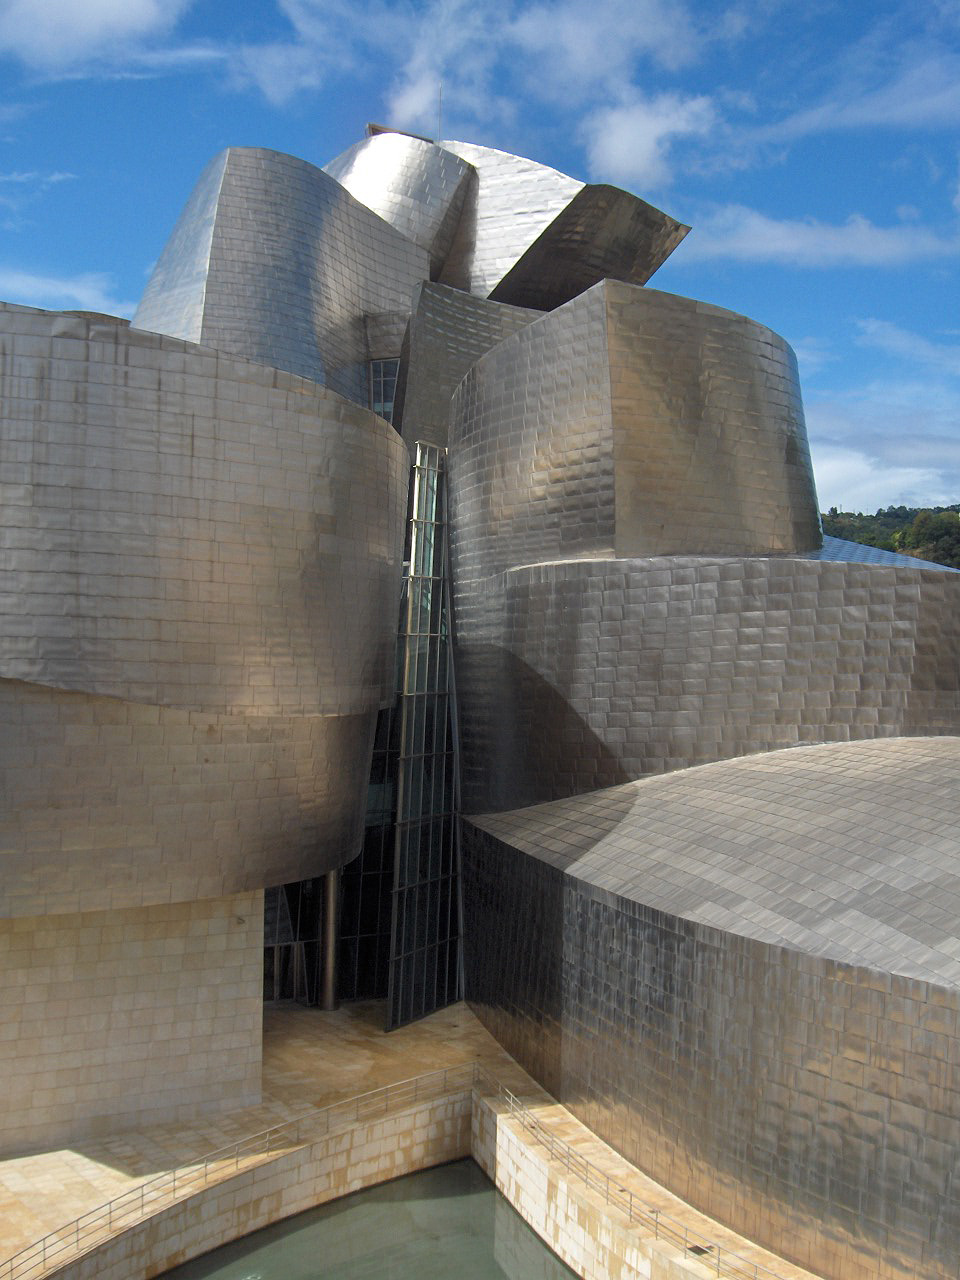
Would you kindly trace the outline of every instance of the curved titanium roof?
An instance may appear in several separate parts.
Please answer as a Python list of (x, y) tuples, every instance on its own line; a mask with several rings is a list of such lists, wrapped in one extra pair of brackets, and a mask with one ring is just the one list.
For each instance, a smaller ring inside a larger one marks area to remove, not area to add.
[(508, 813), (468, 819), (498, 839), (591, 884), (693, 922), (822, 957), (956, 986), (960, 979), (960, 737), (886, 739), (790, 749), (707, 765)]

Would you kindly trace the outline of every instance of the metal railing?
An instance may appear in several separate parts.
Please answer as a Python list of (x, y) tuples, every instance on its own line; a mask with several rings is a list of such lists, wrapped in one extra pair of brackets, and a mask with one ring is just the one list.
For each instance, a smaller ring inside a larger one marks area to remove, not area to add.
[(242, 1162), (272, 1157), (323, 1137), (336, 1125), (372, 1119), (474, 1085), (477, 1064), (472, 1062), (453, 1068), (441, 1069), (318, 1108), (216, 1150), (195, 1161), (151, 1178), (39, 1239), (0, 1264), (0, 1280), (32, 1280), (73, 1259), (164, 1208), (238, 1172)]
[(633, 1192), (576, 1151), (571, 1144), (550, 1133), (524, 1102), (515, 1095), (478, 1063), (475, 1078), (507, 1104), (509, 1112), (536, 1141), (546, 1148), (551, 1159), (562, 1165), (568, 1173), (602, 1195), (606, 1203), (619, 1209), (629, 1220), (650, 1230), (656, 1239), (662, 1239), (681, 1247), (718, 1276), (729, 1277), (733, 1280), (783, 1280), (782, 1275), (742, 1257), (717, 1241), (691, 1228), (679, 1219), (660, 1209), (651, 1207)]
[(217, 1150), (193, 1162), (159, 1174), (78, 1217), (0, 1263), (0, 1280), (33, 1280), (79, 1256), (174, 1203), (239, 1172), (242, 1162), (271, 1158), (324, 1137), (335, 1125), (374, 1119), (463, 1089), (480, 1087), (505, 1103), (509, 1112), (568, 1174), (602, 1195), (605, 1201), (657, 1238), (679, 1246), (714, 1273), (735, 1280), (783, 1280), (782, 1275), (746, 1259), (661, 1209), (650, 1207), (644, 1200), (576, 1151), (570, 1143), (551, 1134), (526, 1104), (477, 1061), (424, 1074), (312, 1110)]

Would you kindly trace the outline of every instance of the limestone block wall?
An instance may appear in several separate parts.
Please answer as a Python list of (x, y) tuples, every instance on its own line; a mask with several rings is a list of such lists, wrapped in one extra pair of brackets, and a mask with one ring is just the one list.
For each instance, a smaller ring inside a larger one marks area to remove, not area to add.
[(7, 1156), (116, 1131), (134, 1122), (139, 1128), (164, 1120), (186, 1120), (211, 1109), (236, 1108), (259, 1101), (261, 1060), (263, 893), (255, 892), (195, 902), (0, 920), (0, 1154)]
[(130, 1276), (160, 1277), (170, 1268), (274, 1222), (358, 1190), (468, 1155), (471, 1141), (471, 1089), (462, 1088), (453, 1093), (412, 1107), (408, 1111), (336, 1128), (321, 1137), (280, 1156), (259, 1163), (148, 1218), (80, 1259), (50, 1274), (58, 1280), (129, 1280)]

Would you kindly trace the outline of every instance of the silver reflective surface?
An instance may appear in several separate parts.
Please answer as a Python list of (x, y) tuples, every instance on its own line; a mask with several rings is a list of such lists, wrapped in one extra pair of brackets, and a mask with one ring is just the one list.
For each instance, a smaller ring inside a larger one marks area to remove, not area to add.
[(960, 575), (953, 572), (785, 558), (728, 559), (670, 558), (647, 560), (596, 560), (534, 565), (476, 584), (459, 581), (455, 588), (465, 812), (511, 808), (701, 763), (803, 743), (960, 731)]
[[(372, 362), (403, 358), (397, 390), (404, 441), (446, 442), (451, 395), (451, 517), (465, 808), (501, 812), (465, 825), (471, 992), (494, 1031), (587, 1121), (676, 1189), (744, 1232), (833, 1277), (953, 1276), (960, 1233), (953, 1169), (960, 1135), (957, 1076), (956, 743), (918, 738), (960, 731), (960, 574), (821, 537), (795, 363), (782, 339), (741, 315), (639, 288), (687, 229), (640, 200), (488, 148), (379, 134), (321, 169), (270, 151), (234, 148), (210, 162), (157, 266), (131, 331), (115, 322), (8, 307), (2, 311), (4, 496), (0, 655), (3, 912), (26, 915), (216, 896), (318, 874), (356, 852), (376, 709), (388, 700), (407, 460), (402, 440), (368, 411)], [(435, 726), (413, 692), (408, 774), (422, 789)], [(420, 582), (421, 636), (447, 636)], [(410, 955), (437, 877), (432, 839), (422, 913), (417, 902)]]
[(410, 448), (418, 441), (443, 446), (447, 445), (450, 399), (458, 384), (478, 358), (511, 334), (538, 318), (539, 313), (492, 302), (441, 285), (424, 283), (415, 295), (398, 391), (400, 402), (394, 421)]
[(741, 555), (803, 551), (820, 546), (820, 526), (795, 361), (788, 345), (768, 329), (716, 307), (608, 280), (539, 320), (477, 361), (455, 395), (451, 411), (452, 540), (458, 575), (479, 578), (521, 564), (566, 558), (704, 553)]
[[(224, 154), (214, 214), (210, 207), (216, 161), (204, 174), (160, 260), (133, 320), (134, 327), (185, 336), (181, 316), (202, 309), (202, 330), (188, 335), (211, 347), (301, 375), (328, 386), (361, 405), (367, 403), (364, 315), (407, 311), (414, 286), (429, 275), (428, 254), (392, 228), (320, 169), (294, 157), (263, 149), (231, 148)], [(186, 280), (194, 292), (185, 303)], [(206, 250), (206, 269), (200, 268)]]
[(32, 914), (217, 896), (316, 874), (356, 852), (376, 709), (390, 697), (407, 465), (403, 443), (380, 418), (303, 379), (181, 341), (85, 318), (2, 305), (0, 335), (5, 375), (0, 583), (0, 740), (4, 914)]
[(960, 739), (827, 745), (701, 768), (539, 808), (464, 822), (467, 977), (475, 1006), (502, 1043), (588, 1124), (637, 1163), (704, 1210), (824, 1276), (946, 1277), (955, 1275), (960, 1206), (955, 1187), (956, 1150), (960, 1139), (960, 947), (956, 931)]
[(423, 140), (395, 133), (382, 133), (363, 139), (324, 167), (324, 171), (339, 182), (344, 189), (429, 254), (432, 275), (438, 274), (450, 249), (470, 183), (476, 180), (472, 166), (451, 152)]
[(458, 230), (440, 278), (440, 282), (487, 298), (527, 250), (583, 188), (584, 184), (544, 165), (488, 147), (453, 141), (443, 141), (440, 145), (471, 165), (478, 175), (468, 194)]
[(460, 142), (443, 142), (442, 147), (468, 161), (478, 176), (468, 189), (459, 228), (439, 278), (442, 283), (505, 303), (535, 309), (558, 307), (606, 277), (644, 284), (690, 229), (634, 195), (609, 186), (588, 186), (544, 165), (486, 147)]
[[(525, 809), (470, 819), (473, 825), (581, 880), (691, 921), (805, 953), (943, 985), (960, 986), (960, 945), (956, 927), (960, 914), (960, 738), (947, 736), (820, 745), (757, 755), (681, 771)], [(922, 811), (921, 824), (906, 818)]]
[(4, 475), (3, 527), (8, 552), (0, 569), (0, 676), (162, 705), (254, 714), (350, 714), (374, 710), (392, 696), (391, 664), (406, 486), (406, 454), (395, 434), (376, 416), (311, 383), (209, 350), (135, 330), (15, 307), (0, 307), (0, 337), (12, 350), (13, 370), (1, 425), (8, 462)]
[(543, 232), (490, 294), (494, 300), (545, 310), (559, 306), (606, 278), (644, 285), (685, 236), (690, 229), (639, 198), (613, 187), (592, 185), (583, 188)]

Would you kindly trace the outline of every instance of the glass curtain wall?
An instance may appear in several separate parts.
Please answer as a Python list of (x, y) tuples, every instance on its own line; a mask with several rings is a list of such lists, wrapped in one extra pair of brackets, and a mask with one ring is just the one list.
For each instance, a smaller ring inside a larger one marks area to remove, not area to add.
[[(407, 572), (403, 588), (398, 634), (396, 703), (378, 715), (363, 843), (359, 856), (340, 871), (339, 997), (343, 1000), (388, 999), (387, 1028), (403, 1025), (460, 998), (462, 991), (460, 936), (459, 863), (454, 815), (456, 765), (449, 635), (445, 513), (445, 450), (417, 443), (409, 501)], [(315, 1004), (319, 992), (322, 880), (268, 890), (265, 917), (264, 999), (294, 998)]]
[(268, 1001), (291, 999), (308, 1004), (316, 1004), (319, 999), (321, 968), (321, 945), (323, 910), (323, 882), (322, 877), (266, 889), (264, 908), (264, 976), (263, 997)]
[(445, 449), (417, 443), (410, 506), (410, 553), (405, 616), (401, 628), (401, 684), (397, 713), (399, 720), (395, 846), (387, 1026), (401, 1026), (461, 997), (459, 874), (455, 843), (455, 753), (451, 719), (445, 509)]

